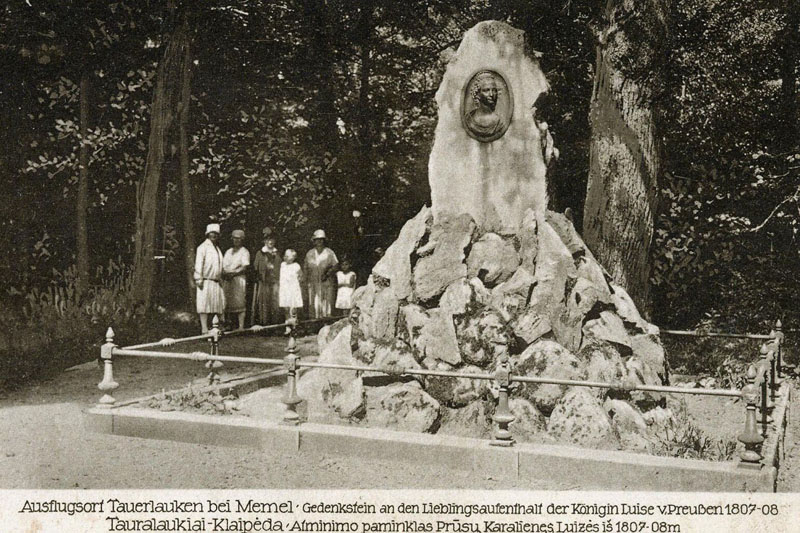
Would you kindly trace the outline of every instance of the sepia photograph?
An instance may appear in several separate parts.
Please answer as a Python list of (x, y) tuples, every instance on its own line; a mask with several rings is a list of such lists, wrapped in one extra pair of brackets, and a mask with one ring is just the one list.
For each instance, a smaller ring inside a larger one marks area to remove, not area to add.
[[(725, 515), (789, 521), (789, 511), (756, 494), (800, 491), (800, 411), (792, 405), (798, 370), (800, 239), (800, 1), (781, 0), (5, 0), (0, 8), (0, 175), (7, 200), (0, 202), (0, 488), (28, 495), (6, 512), (26, 521), (29, 513), (90, 514), (98, 522), (77, 531), (463, 531), (652, 533), (690, 531), (659, 516)], [(178, 490), (287, 491), (281, 498), (181, 501)], [(638, 500), (563, 500), (598, 493), (670, 493), (660, 509)], [(685, 493), (733, 493), (731, 503), (707, 507)], [(415, 524), (356, 522), (362, 516), (419, 518)], [(509, 490), (552, 495), (553, 501), (500, 497)], [(314, 526), (317, 512), (355, 521)], [(139, 502), (129, 489), (171, 491)], [(514, 514), (504, 526), (469, 519)], [(359, 491), (334, 501), (322, 489)], [(373, 489), (385, 489), (386, 506), (369, 499)], [(400, 491), (425, 490), (427, 495), (400, 501)], [(302, 502), (290, 495), (299, 489), (318, 491)], [(286, 528), (299, 512), (313, 522)], [(459, 518), (425, 528), (436, 515)], [(646, 515), (647, 522), (602, 521)], [(440, 500), (441, 491), (474, 491)], [(206, 521), (198, 513), (224, 513)]]

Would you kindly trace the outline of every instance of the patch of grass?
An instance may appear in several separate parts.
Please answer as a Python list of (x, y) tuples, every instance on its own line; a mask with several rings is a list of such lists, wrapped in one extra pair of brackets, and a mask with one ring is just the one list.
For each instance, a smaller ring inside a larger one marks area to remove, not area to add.
[(664, 456), (692, 459), (698, 459), (716, 461), (728, 461), (733, 459), (738, 443), (735, 439), (719, 439), (707, 436), (693, 421), (688, 413), (685, 402), (681, 401), (680, 405), (675, 414), (675, 418), (666, 426), (655, 434), (657, 440), (654, 449), (654, 454)]

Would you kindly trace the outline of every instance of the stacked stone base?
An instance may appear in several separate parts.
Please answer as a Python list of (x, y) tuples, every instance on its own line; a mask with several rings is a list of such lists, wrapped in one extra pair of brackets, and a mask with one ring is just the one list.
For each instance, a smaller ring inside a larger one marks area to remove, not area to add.
[[(469, 215), (439, 216), (435, 222), (429, 208), (424, 208), (404, 225), (398, 238), (375, 267), (367, 284), (356, 291), (352, 316), (322, 330), (319, 335), (320, 361), (403, 369), (423, 368), (471, 373), (492, 373), (500, 356), (509, 357), (513, 374), (628, 384), (666, 384), (667, 367), (657, 328), (642, 318), (627, 293), (610, 279), (564, 215), (550, 212), (539, 218), (529, 210), (520, 228), (513, 235), (478, 227)], [(408, 378), (397, 375), (360, 375), (351, 371), (314, 369), (300, 379), (299, 394), (308, 400), (311, 420), (337, 421), (410, 431), (433, 432), (489, 437), (497, 393), (491, 381), (443, 377)], [(655, 444), (654, 434), (673, 418), (658, 394), (553, 385), (513, 384), (510, 407), (517, 420), (510, 426), (516, 440), (563, 442), (595, 447), (647, 451)]]

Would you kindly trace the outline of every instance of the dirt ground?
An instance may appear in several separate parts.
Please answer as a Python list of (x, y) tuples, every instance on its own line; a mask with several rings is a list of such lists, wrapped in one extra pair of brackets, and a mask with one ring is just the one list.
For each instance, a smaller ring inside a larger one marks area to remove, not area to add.
[[(444, 469), (415, 470), (402, 463), (339, 456), (275, 455), (254, 450), (199, 445), (97, 434), (84, 431), (80, 410), (93, 404), (101, 396), (96, 386), (103, 372), (91, 361), (48, 379), (0, 396), (0, 488), (32, 489), (37, 488), (69, 489), (130, 488), (338, 488), (368, 489), (373, 488), (521, 488), (543, 490), (602, 489), (552, 479), (511, 481)], [(123, 400), (179, 387), (204, 378), (206, 371), (199, 362), (144, 359), (123, 359), (115, 368), (115, 378), (121, 384), (114, 397)], [(222, 355), (234, 353), (278, 357), (283, 355), (284, 339), (276, 337), (265, 339), (228, 339), (221, 350)], [(781, 470), (778, 489), (782, 491), (800, 491), (800, 439), (790, 430), (786, 442), (787, 459)], [(311, 354), (315, 349), (315, 338), (307, 337), (300, 344), (300, 354)], [(256, 365), (227, 365), (226, 371), (237, 373), (259, 370)], [(732, 406), (711, 406), (706, 413), (711, 420)], [(800, 425), (800, 410), (792, 409), (789, 428)], [(187, 351), (203, 348), (198, 345), (180, 347)]]

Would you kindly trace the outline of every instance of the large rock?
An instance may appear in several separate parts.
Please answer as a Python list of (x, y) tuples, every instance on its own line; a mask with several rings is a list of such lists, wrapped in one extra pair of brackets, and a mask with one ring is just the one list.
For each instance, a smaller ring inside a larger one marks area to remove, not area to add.
[(378, 344), (374, 352), (374, 357), (371, 366), (389, 371), (389, 373), (398, 374), (403, 370), (421, 368), (411, 351), (400, 342), (386, 345), (382, 344)]
[(634, 355), (651, 368), (663, 379), (666, 379), (666, 358), (664, 349), (659, 336), (656, 334), (645, 333), (630, 336), (631, 347)]
[(531, 208), (525, 211), (522, 222), (517, 234), (517, 239), (520, 244), (519, 252), (521, 263), (521, 267), (526, 269), (529, 273), (534, 273), (539, 246), (538, 225), (537, 215)]
[[(561, 379), (582, 379), (579, 360), (562, 346), (554, 341), (546, 340), (540, 340), (526, 349), (520, 356), (514, 373), (525, 376), (537, 376)], [(567, 387), (561, 385), (522, 383), (519, 387), (518, 395), (532, 402), (538, 409), (547, 414), (551, 412), (560, 398), (564, 395)]]
[(524, 267), (519, 267), (514, 273), (510, 279), (501, 283), (492, 289), (489, 300), (489, 305), (501, 313), (505, 321), (510, 321), (514, 317), (525, 309), (530, 292), (535, 280), (532, 274)]
[(438, 434), (454, 435), (482, 439), (491, 439), (492, 423), (490, 409), (485, 401), (477, 401), (471, 403), (464, 407), (456, 409), (452, 408), (443, 408), (440, 428)]
[(586, 246), (575, 229), (573, 224), (564, 214), (551, 211), (547, 211), (545, 219), (548, 224), (552, 227), (573, 257), (576, 257), (585, 254), (587, 250)]
[(439, 309), (432, 309), (428, 321), (423, 325), (420, 331), (419, 343), (425, 361), (442, 361), (452, 365), (456, 365), (462, 362), (452, 315)]
[(444, 311), (453, 315), (457, 315), (466, 314), (475, 299), (475, 290), (472, 284), (466, 279), (461, 278), (455, 281), (448, 286), (441, 298), (439, 302), (439, 308)]
[(520, 313), (511, 324), (512, 329), (515, 335), (520, 338), (527, 344), (532, 344), (552, 330), (552, 326), (548, 317), (544, 315), (540, 308), (531, 308), (529, 307)]
[(399, 305), (399, 301), (392, 288), (389, 287), (377, 292), (374, 298), (374, 302), (371, 312), (371, 327), (368, 331), (371, 337), (387, 342), (392, 342), (396, 337), (396, 333)]
[(604, 404), (604, 408), (611, 419), (613, 425), (619, 436), (620, 443), (624, 449), (639, 451), (648, 451), (652, 445), (648, 432), (648, 426), (641, 412), (636, 409), (625, 401), (612, 399), (607, 399)]
[(644, 333), (646, 321), (641, 316), (632, 299), (624, 288), (612, 282), (610, 285), (612, 292), (612, 301), (616, 309), (617, 314), (622, 318), (626, 325), (633, 328), (638, 328)]
[(404, 225), (398, 237), (386, 251), (373, 269), (373, 274), (388, 280), (397, 298), (401, 300), (410, 299), (412, 292), (412, 284), (411, 255), (413, 254), (431, 223), (432, 215), (431, 208), (423, 207), (421, 211)]
[[(627, 371), (618, 350), (609, 343), (595, 342), (585, 346), (579, 351), (578, 356), (585, 366), (586, 374), (586, 380), (591, 381), (613, 384), (622, 384)], [(607, 390), (603, 389), (592, 389), (595, 395), (601, 397), (605, 396)]]
[(572, 257), (559, 237), (549, 224), (545, 223), (540, 226), (539, 237), (539, 247), (534, 275), (536, 283), (530, 298), (530, 307), (536, 309), (538, 313), (549, 318), (552, 322), (563, 313), (565, 306), (565, 296), (568, 292), (567, 287), (568, 279), (574, 282), (577, 272)]
[[(489, 391), (489, 382), (485, 380), (466, 378), (441, 378), (450, 380), (452, 384), (452, 393), (450, 400), (447, 404), (452, 407), (459, 407), (464, 406), (481, 398)], [(468, 365), (459, 369), (459, 373), (468, 374), (476, 374), (485, 373), (482, 369), (472, 365)]]
[(418, 305), (414, 304), (406, 304), (400, 308), (398, 324), (398, 338), (409, 345), (413, 349), (419, 360), (424, 359), (424, 345), (422, 342), (422, 329), (429, 320), (429, 316), (425, 309)]
[(600, 341), (609, 342), (616, 345), (625, 353), (631, 353), (631, 344), (628, 334), (621, 318), (611, 311), (603, 311), (598, 318), (587, 321), (583, 327), (585, 342)]
[[(625, 361), (625, 366), (626, 374), (624, 380), (627, 383), (641, 385), (663, 385), (662, 376), (653, 368), (637, 356), (633, 355)], [(632, 400), (640, 409), (649, 409), (654, 407), (663, 402), (664, 396), (658, 393), (652, 392), (633, 391), (629, 394)]]
[(425, 392), (417, 382), (412, 381), (401, 383), (394, 383), (384, 387), (368, 387), (366, 399), (367, 403), (366, 422), (369, 427), (383, 427), (401, 431), (422, 432), (428, 432), (436, 428), (440, 414), (440, 406), (438, 402)]
[(511, 242), (494, 233), (487, 233), (473, 243), (471, 250), (467, 259), (468, 275), (480, 278), (487, 287), (492, 287), (510, 278), (518, 268), (520, 263), (519, 255)]
[(366, 284), (355, 289), (352, 300), (353, 300), (353, 306), (360, 311), (368, 311), (373, 307), (376, 289), (372, 276), (370, 276)]
[(583, 387), (575, 387), (565, 394), (553, 410), (548, 421), (548, 432), (559, 441), (595, 448), (614, 449), (618, 448), (619, 442), (618, 436), (606, 412), (595, 396)]
[[(451, 58), (436, 96), (438, 119), (428, 173), (431, 190), (432, 205), (435, 219), (446, 213), (470, 213), (481, 226), (494, 230), (519, 227), (525, 210), (530, 208), (543, 215), (546, 204), (545, 163), (542, 148), (545, 135), (536, 123), (531, 110), (539, 95), (547, 90), (547, 83), (535, 57), (530, 56), (524, 44), (524, 33), (502, 22), (490, 21), (479, 23), (465, 34), (457, 52)], [(482, 142), (469, 136), (462, 122), (462, 104), (472, 104), (472, 95), (465, 95), (465, 88), (474, 74), (487, 68), (504, 76), (508, 92), (502, 87), (498, 95), (496, 111), (503, 116), (507, 102), (513, 102), (508, 128), (502, 136), (490, 142)]]
[(603, 268), (588, 251), (577, 260), (577, 276), (590, 282), (597, 292), (597, 300), (609, 305), (613, 305), (613, 300), (611, 292), (611, 288), (608, 282), (606, 274)]
[(485, 367), (497, 359), (501, 355), (507, 353), (510, 340), (507, 329), (501, 316), (495, 310), (483, 308), (485, 309), (476, 315), (460, 321), (457, 330), (457, 337), (462, 359), (472, 364)]
[(320, 329), (317, 335), (318, 354), (324, 352), (328, 344), (333, 341), (344, 328), (350, 324), (349, 319), (343, 319), (332, 324), (326, 325)]
[(375, 353), (379, 343), (371, 338), (360, 338), (357, 342), (356, 349), (353, 353), (353, 357), (360, 363), (371, 364), (375, 357)]
[(511, 412), (515, 419), (509, 426), (510, 431), (515, 440), (523, 442), (527, 442), (535, 440), (541, 440), (541, 434), (546, 431), (547, 421), (540, 411), (530, 402), (522, 398), (514, 397), (509, 400), (509, 407)]
[(463, 263), (464, 257), (464, 249), (469, 245), (475, 229), (475, 224), (470, 215), (438, 216), (431, 231), (429, 242), (418, 249), (418, 253), (423, 256), (417, 262), (413, 271), (413, 294), (419, 300), (425, 302), (437, 297), (442, 294), (446, 287), (456, 280), (467, 276), (467, 266)]
[[(308, 402), (308, 413), (318, 416), (324, 417), (326, 413), (331, 413), (342, 419), (350, 419), (363, 417), (364, 411), (364, 389), (362, 379), (354, 371), (323, 369), (313, 369), (300, 377), (298, 381), (298, 394)], [(359, 364), (354, 358), (351, 349), (351, 340), (352, 326), (348, 325), (340, 331), (334, 340), (329, 343), (319, 357), (319, 361), (325, 363), (352, 365)]]

